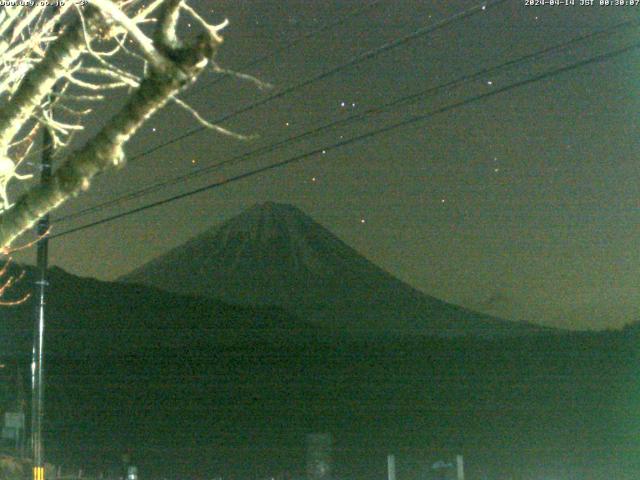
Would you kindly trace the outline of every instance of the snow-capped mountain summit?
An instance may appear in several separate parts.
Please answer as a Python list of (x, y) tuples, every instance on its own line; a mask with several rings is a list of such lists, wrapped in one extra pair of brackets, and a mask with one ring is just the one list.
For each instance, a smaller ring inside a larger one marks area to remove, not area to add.
[(509, 333), (513, 334), (535, 331), (537, 327), (502, 320), (441, 301), (418, 291), (376, 266), (296, 207), (290, 205), (269, 202), (256, 205), (222, 224), (211, 229), (123, 277), (123, 281), (150, 285), (173, 292), (217, 298), (240, 305), (274, 305), (283, 307), (304, 319), (340, 330), (370, 332), (415, 332), (445, 335)]
[[(315, 271), (322, 270), (322, 259), (318, 256), (319, 252), (310, 245), (309, 234), (317, 225), (313, 220), (298, 209), (290, 205), (267, 202), (249, 209), (227, 222), (218, 229), (212, 229), (203, 237), (213, 239), (218, 251), (225, 256), (225, 268), (238, 269), (245, 264), (253, 273), (255, 265), (246, 265), (257, 261), (264, 268), (269, 269), (269, 275), (277, 275), (287, 269), (290, 275), (294, 270), (298, 276), (308, 270)], [(196, 244), (202, 245), (201, 241)]]

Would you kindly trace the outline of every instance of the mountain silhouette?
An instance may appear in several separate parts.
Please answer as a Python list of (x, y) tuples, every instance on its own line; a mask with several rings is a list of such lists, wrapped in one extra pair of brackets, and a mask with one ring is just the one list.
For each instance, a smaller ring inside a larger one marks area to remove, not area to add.
[(177, 293), (221, 299), (232, 304), (281, 307), (305, 320), (340, 331), (367, 333), (413, 333), (443, 335), (491, 334), (518, 334), (542, 330), (534, 325), (506, 321), (445, 302), (416, 290), (374, 264), (296, 207), (285, 204), (267, 202), (258, 204), (218, 226), (213, 227), (193, 239), (146, 264), (121, 278), (124, 282), (144, 284)]
[[(514, 461), (533, 478), (547, 478), (546, 466), (563, 465), (568, 471), (587, 472), (574, 478), (631, 480), (638, 478), (637, 443), (639, 424), (631, 414), (637, 403), (638, 331), (632, 326), (622, 332), (568, 332), (488, 338), (474, 336), (430, 337), (418, 335), (382, 336), (373, 340), (335, 334), (276, 307), (233, 306), (214, 299), (166, 292), (153, 287), (81, 278), (54, 267), (49, 270), (45, 354), (47, 458), (54, 464), (77, 465), (97, 473), (118, 467), (122, 450), (131, 448), (142, 472), (150, 478), (210, 478), (211, 472), (226, 472), (229, 478), (259, 478), (251, 472), (293, 471), (293, 478), (302, 478), (305, 433), (330, 430), (337, 442), (336, 469), (343, 478), (371, 478), (384, 475), (384, 458), (389, 451), (403, 452), (403, 462), (435, 460), (463, 451), (472, 478), (510, 478)], [(27, 391), (35, 300), (34, 296), (21, 306), (1, 309), (0, 340), (3, 366), (20, 366)], [(7, 296), (8, 300), (32, 291), (35, 279), (33, 268), (14, 266), (12, 275), (25, 268), (26, 276)]]

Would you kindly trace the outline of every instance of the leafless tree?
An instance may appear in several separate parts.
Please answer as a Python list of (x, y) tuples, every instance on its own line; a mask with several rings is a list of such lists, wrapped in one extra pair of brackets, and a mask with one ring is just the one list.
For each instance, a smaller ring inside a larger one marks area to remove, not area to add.
[[(197, 121), (224, 134), (236, 135), (208, 122), (190, 106), (178, 97), (179, 93), (193, 83), (206, 68), (222, 71), (213, 58), (222, 41), (220, 32), (228, 23), (211, 24), (184, 0), (88, 0), (82, 2), (67, 0), (56, 6), (45, 6), (43, 2), (7, 1), (0, 11), (0, 246), (8, 254), (17, 237), (31, 228), (39, 218), (90, 186), (93, 177), (110, 168), (124, 165), (124, 146), (148, 119), (168, 102), (174, 102), (191, 113)], [(7, 194), (7, 184), (12, 181), (27, 181), (30, 175), (17, 173), (25, 158), (34, 153), (32, 146), (39, 130), (48, 129), (55, 147), (57, 167), (48, 183), (32, 185), (12, 203)], [(102, 124), (98, 132), (79, 146), (72, 141), (74, 133), (83, 129), (91, 115), (94, 105), (109, 98), (116, 89), (122, 89), (127, 96), (123, 106)], [(178, 24), (181, 16), (189, 16), (188, 21), (200, 27), (199, 35), (187, 41), (180, 38)]]

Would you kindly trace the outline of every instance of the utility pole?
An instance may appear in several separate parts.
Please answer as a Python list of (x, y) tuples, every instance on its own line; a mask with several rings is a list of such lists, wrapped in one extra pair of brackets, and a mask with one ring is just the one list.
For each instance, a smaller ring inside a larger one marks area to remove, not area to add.
[(465, 479), (464, 470), (464, 464), (463, 455), (457, 455), (456, 458), (456, 464), (457, 480), (463, 480)]
[(387, 457), (387, 466), (388, 480), (396, 480), (396, 467), (395, 456), (391, 454), (390, 453)]
[[(32, 357), (32, 398), (31, 421), (31, 439), (33, 458), (33, 480), (44, 480), (44, 454), (42, 434), (42, 426), (44, 415), (44, 347), (45, 313), (46, 299), (48, 256), (48, 239), (46, 235), (49, 228), (49, 215), (44, 215), (37, 224), (37, 234), (40, 238), (37, 244), (37, 261), (36, 298), (37, 302), (35, 315)], [(45, 184), (50, 181), (53, 149), (53, 138), (48, 127), (43, 126), (41, 170), (40, 183)]]

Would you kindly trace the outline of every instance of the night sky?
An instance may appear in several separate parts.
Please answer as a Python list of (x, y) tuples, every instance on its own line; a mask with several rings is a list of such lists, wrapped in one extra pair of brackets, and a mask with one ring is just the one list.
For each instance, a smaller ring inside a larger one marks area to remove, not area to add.
[[(640, 143), (638, 132), (640, 49), (434, 115), (429, 119), (316, 155), (303, 161), (51, 241), (51, 262), (77, 275), (112, 280), (258, 202), (270, 200), (298, 206), (368, 258), (416, 288), (447, 301), (503, 317), (575, 329), (616, 327), (638, 319), (640, 264), (640, 164), (636, 157)], [(399, 98), (629, 20), (639, 20), (640, 6), (554, 6), (526, 6), (523, 0), (500, 4), (352, 66), (226, 121), (225, 126), (260, 138), (244, 143), (205, 130), (129, 163), (125, 169), (101, 176), (87, 193), (53, 214), (56, 218), (209, 165)], [(218, 60), (221, 65), (255, 75), (275, 86), (271, 91), (259, 91), (252, 83), (206, 74), (185, 96), (207, 119), (214, 120), (347, 61), (361, 53), (481, 4), (477, 1), (382, 1), (336, 26), (281, 49), (290, 42), (367, 5), (365, 1), (254, 0), (202, 1), (190, 3), (213, 20), (230, 19)], [(315, 149), (518, 82), (550, 70), (637, 43), (639, 27), (628, 26), (454, 87), (293, 143), (276, 152), (231, 164), (185, 183), (67, 222), (54, 224), (53, 234), (135, 207)], [(171, 105), (149, 122), (128, 146), (130, 158), (198, 126), (186, 113)], [(278, 53), (247, 69), (242, 66), (279, 49)], [(100, 122), (93, 120), (88, 129), (93, 132)]]

